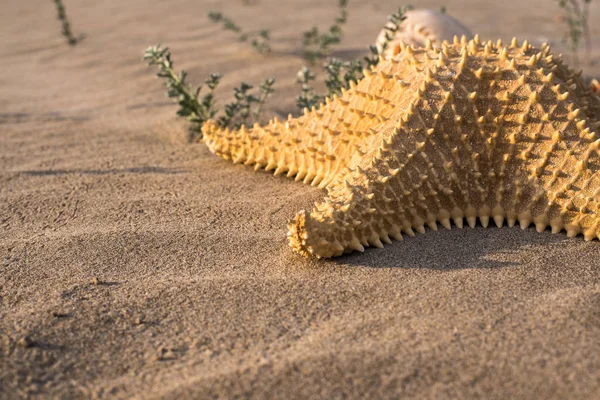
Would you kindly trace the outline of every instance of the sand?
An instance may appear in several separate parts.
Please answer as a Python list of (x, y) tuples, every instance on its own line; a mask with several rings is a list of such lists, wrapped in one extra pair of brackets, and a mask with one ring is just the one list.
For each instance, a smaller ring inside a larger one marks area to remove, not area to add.
[[(140, 57), (147, 46), (160, 42), (170, 46), (178, 68), (187, 69), (193, 82), (200, 82), (212, 71), (226, 75), (218, 96), (222, 104), (241, 80), (257, 83), (272, 75), (279, 81), (265, 117), (295, 113), (295, 72), (303, 65), (299, 33), (316, 23), (326, 27), (336, 14), (335, 1), (223, 1), (93, 0), (65, 1), (74, 33), (85, 32), (87, 38), (74, 49), (63, 42), (52, 2), (4, 0), (0, 17), (0, 258), (0, 398), (42, 397), (71, 398), (589, 398), (600, 396), (600, 243), (527, 229), (487, 228), (442, 230), (329, 261), (308, 260), (292, 253), (286, 242), (286, 220), (324, 195), (322, 191), (228, 162), (211, 155), (203, 144), (186, 143), (186, 124), (175, 116), (176, 108)], [(485, 39), (526, 37), (535, 45), (547, 40), (561, 48), (557, 5), (545, 0), (486, 2), (475, 0), (446, 0), (447, 9)], [(387, 15), (400, 4), (381, 0), (369, 2), (351, 1), (347, 37), (335, 56), (349, 58), (364, 54), (365, 46), (373, 42)], [(207, 20), (208, 10), (222, 10), (248, 30), (271, 27), (274, 53), (263, 58)], [(593, 52), (595, 64), (585, 69), (587, 75), (599, 75), (598, 52)], [(439, 7), (435, 1), (422, 1), (420, 7)], [(594, 40), (600, 44), (600, 29), (593, 27)], [(597, 6), (591, 21), (600, 16)]]

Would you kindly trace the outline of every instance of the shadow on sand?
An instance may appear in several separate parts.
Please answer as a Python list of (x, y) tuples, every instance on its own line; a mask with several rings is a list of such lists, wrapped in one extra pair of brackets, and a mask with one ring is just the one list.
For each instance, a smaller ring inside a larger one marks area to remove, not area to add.
[(383, 249), (366, 248), (364, 253), (353, 253), (334, 259), (332, 262), (348, 266), (380, 268), (420, 268), (442, 270), (509, 267), (521, 265), (509, 259), (514, 260), (514, 253), (521, 253), (528, 248), (530, 258), (537, 247), (544, 246), (551, 246), (562, 242), (583, 241), (582, 237), (569, 239), (565, 233), (553, 234), (549, 230), (539, 233), (532, 227), (522, 231), (518, 226), (511, 228), (505, 226), (500, 229), (494, 226), (485, 228), (478, 225), (473, 229), (467, 227), (460, 229), (454, 226), (449, 230), (442, 228), (437, 231), (427, 230), (426, 234), (417, 234), (414, 238), (407, 237), (402, 241), (395, 241), (389, 245), (385, 245)]

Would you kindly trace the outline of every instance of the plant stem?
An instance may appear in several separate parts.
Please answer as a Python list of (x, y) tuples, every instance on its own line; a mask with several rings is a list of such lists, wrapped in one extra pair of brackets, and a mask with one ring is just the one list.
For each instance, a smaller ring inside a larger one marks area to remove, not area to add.
[(149, 66), (153, 65), (157, 65), (159, 70), (157, 74), (157, 77), (166, 79), (167, 94), (169, 98), (177, 98), (179, 106), (178, 115), (186, 118), (193, 123), (194, 129), (199, 135), (201, 125), (207, 120), (213, 117), (217, 112), (214, 107), (213, 92), (222, 77), (218, 74), (211, 74), (210, 78), (205, 82), (209, 88), (209, 93), (204, 96), (202, 103), (198, 102), (198, 96), (202, 88), (201, 86), (194, 91), (190, 85), (185, 82), (187, 74), (183, 69), (178, 75), (174, 70), (170, 52), (168, 48), (162, 48), (158, 45), (150, 47), (145, 51), (143, 60), (147, 62)]
[(258, 100), (257, 106), (254, 112), (254, 122), (257, 122), (260, 117), (261, 112), (264, 105), (268, 96), (275, 91), (271, 88), (275, 82), (275, 78), (270, 78), (265, 81), (260, 87), (261, 94)]
[[(249, 34), (243, 32), (242, 29), (229, 18), (225, 16), (220, 12), (210, 11), (208, 14), (209, 19), (215, 23), (221, 23), (224, 30), (232, 31), (238, 35), (238, 41), (243, 42), (248, 41)], [(271, 48), (269, 44), (270, 36), (270, 31), (267, 29), (262, 29), (250, 42), (253, 49), (262, 54), (271, 52)]]
[(305, 57), (311, 64), (315, 64), (316, 60), (325, 57), (332, 52), (330, 46), (341, 43), (343, 36), (343, 27), (347, 21), (348, 12), (347, 8), (349, 0), (339, 0), (338, 6), (340, 10), (340, 15), (336, 17), (335, 22), (329, 29), (327, 33), (319, 34), (319, 30), (318, 27), (314, 26), (308, 31), (303, 33), (303, 44), (305, 51)]
[(555, 0), (564, 12), (564, 20), (568, 29), (564, 36), (563, 41), (568, 44), (572, 55), (574, 64), (579, 65), (578, 51), (581, 37), (583, 36), (585, 51), (585, 63), (589, 65), (592, 45), (591, 42), (591, 36), (588, 23), (589, 11), (591, 0), (579, 0)]
[(62, 24), (62, 29), (61, 34), (66, 38), (69, 45), (74, 46), (84, 38), (84, 35), (80, 35), (79, 37), (75, 37), (72, 32), (70, 27), (70, 23), (67, 17), (65, 7), (62, 0), (54, 0), (57, 10), (57, 16), (59, 20)]

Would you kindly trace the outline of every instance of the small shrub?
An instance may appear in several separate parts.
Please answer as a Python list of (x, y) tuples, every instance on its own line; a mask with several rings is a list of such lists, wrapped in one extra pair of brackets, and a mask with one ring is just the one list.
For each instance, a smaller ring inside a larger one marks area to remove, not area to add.
[(348, 0), (339, 0), (338, 6), (339, 6), (340, 13), (333, 24), (326, 33), (321, 34), (317, 26), (313, 26), (310, 30), (303, 33), (303, 43), (306, 59), (313, 64), (319, 59), (323, 58), (331, 53), (331, 46), (341, 43), (343, 36), (343, 27), (347, 20), (348, 13), (347, 8), (348, 4)]
[(360, 60), (348, 61), (343, 61), (332, 57), (324, 66), (324, 69), (327, 75), (325, 82), (328, 92), (328, 97), (341, 94), (342, 89), (349, 89), (351, 82), (358, 82), (363, 76), (363, 65)]
[(310, 82), (316, 79), (315, 75), (312, 73), (308, 67), (304, 66), (301, 70), (298, 71), (296, 83), (301, 84), (301, 93), (296, 99), (296, 105), (300, 110), (309, 109), (319, 104), (323, 101), (323, 97), (315, 93), (314, 90), (310, 84)]
[(316, 94), (310, 85), (310, 81), (314, 81), (316, 78), (309, 68), (305, 66), (297, 73), (297, 83), (301, 85), (301, 93), (296, 99), (296, 104), (299, 109), (310, 108), (319, 104), (327, 97), (331, 97), (334, 95), (340, 95), (343, 89), (349, 89), (351, 82), (356, 83), (364, 77), (363, 68), (373, 68), (378, 64), (382, 53), (387, 49), (389, 42), (393, 40), (402, 23), (406, 18), (405, 13), (413, 7), (409, 5), (405, 7), (401, 7), (393, 14), (389, 18), (390, 25), (385, 27), (386, 32), (381, 54), (375, 45), (369, 47), (371, 54), (363, 58), (363, 60), (358, 59), (350, 61), (345, 61), (334, 58), (329, 59), (323, 66), (326, 75), (325, 84), (328, 90), (327, 94), (323, 95)]
[[(221, 23), (224, 30), (227, 30), (236, 33), (238, 41), (243, 42), (248, 42), (249, 34), (243, 32), (242, 29), (229, 18), (225, 16), (220, 12), (211, 11), (208, 15), (210, 20), (216, 23)], [(269, 43), (270, 39), (270, 31), (267, 29), (261, 29), (257, 36), (251, 39), (250, 43), (253, 49), (262, 54), (271, 52), (271, 48)]]
[(195, 91), (192, 86), (186, 82), (187, 74), (183, 69), (178, 75), (173, 68), (174, 63), (171, 59), (171, 54), (168, 47), (162, 48), (158, 45), (147, 48), (143, 58), (149, 66), (158, 65), (157, 77), (166, 79), (167, 94), (169, 98), (176, 98), (179, 106), (177, 115), (184, 117), (192, 123), (192, 131), (200, 132), (200, 128), (205, 121), (215, 116), (217, 112), (214, 102), (214, 97), (213, 93), (220, 81), (222, 75), (216, 74), (212, 74), (205, 82), (210, 91), (199, 100), (199, 96), (202, 88), (200, 85)]
[(218, 125), (222, 127), (227, 127), (237, 129), (248, 123), (248, 118), (252, 115), (252, 122), (257, 122), (259, 118), (266, 100), (274, 91), (273, 86), (276, 79), (269, 78), (259, 86), (260, 95), (257, 98), (251, 91), (254, 87), (244, 82), (243, 81), (239, 87), (234, 89), (234, 102), (227, 104), (224, 108), (225, 115), (221, 116), (217, 121)]
[[(221, 74), (212, 73), (205, 82), (209, 92), (200, 97), (203, 87), (201, 86), (194, 90), (192, 86), (186, 82), (187, 74), (183, 69), (179, 74), (173, 69), (174, 64), (168, 47), (162, 48), (159, 44), (146, 49), (143, 59), (149, 66), (158, 65), (157, 77), (166, 79), (167, 97), (177, 99), (179, 107), (177, 115), (186, 118), (191, 122), (189, 139), (192, 141), (201, 137), (201, 127), (206, 121), (215, 117), (218, 112), (214, 97), (214, 92), (221, 80)], [(234, 101), (224, 106), (224, 115), (217, 119), (217, 124), (224, 128), (238, 128), (247, 122), (251, 115), (254, 123), (259, 120), (264, 105), (267, 99), (274, 91), (273, 87), (275, 80), (270, 78), (260, 85), (259, 90), (260, 95), (256, 97), (251, 92), (252, 86), (243, 82), (240, 87), (234, 89)]]
[(589, 59), (591, 51), (591, 37), (588, 23), (589, 11), (591, 0), (553, 0), (558, 2), (559, 7), (563, 10), (563, 20), (567, 26), (567, 30), (564, 35), (563, 42), (568, 45), (570, 51), (575, 65), (579, 64), (578, 52), (582, 37), (585, 43), (585, 63), (589, 64)]
[(66, 38), (69, 45), (74, 46), (84, 39), (85, 36), (82, 34), (77, 37), (74, 36), (71, 30), (70, 23), (68, 19), (66, 14), (66, 10), (62, 0), (54, 0), (55, 5), (57, 10), (57, 19), (61, 22), (62, 28), (62, 32), (61, 30), (62, 35)]
[(400, 28), (401, 23), (407, 18), (405, 15), (406, 12), (413, 9), (412, 5), (406, 5), (408, 6), (398, 8), (398, 10), (394, 13), (388, 17), (389, 23), (385, 25), (384, 29), (385, 31), (385, 40), (382, 46), (381, 52), (377, 55), (384, 53), (387, 49), (390, 43), (395, 37)]

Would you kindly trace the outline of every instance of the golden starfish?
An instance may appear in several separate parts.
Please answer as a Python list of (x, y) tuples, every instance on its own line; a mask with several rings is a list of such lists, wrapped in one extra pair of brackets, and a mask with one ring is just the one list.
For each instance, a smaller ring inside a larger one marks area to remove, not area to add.
[(569, 237), (582, 233), (587, 241), (600, 236), (600, 141), (597, 137), (600, 113), (600, 100), (583, 81), (544, 45), (538, 50), (527, 44), (480, 43), (477, 35), (472, 41), (458, 40), (434, 50), (430, 41), (422, 50), (404, 46), (394, 59), (380, 62), (373, 71), (365, 71), (365, 78), (338, 97), (298, 118), (236, 131), (222, 130), (212, 121), (203, 126), (204, 139), (210, 150), (227, 159), (295, 177), (327, 189), (327, 197), (310, 211), (300, 211), (289, 225), (289, 243), (296, 252), (317, 257), (331, 257), (369, 246), (379, 247), (393, 239), (402, 240), (402, 233), (425, 232), (425, 225), (436, 231), (438, 224), (462, 227), (464, 217), (472, 228), (478, 219), (485, 228), (491, 219), (500, 227), (505, 219), (510, 227), (518, 221), (523, 229), (534, 223), (539, 232), (550, 226), (554, 233), (565, 229)]

